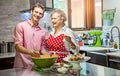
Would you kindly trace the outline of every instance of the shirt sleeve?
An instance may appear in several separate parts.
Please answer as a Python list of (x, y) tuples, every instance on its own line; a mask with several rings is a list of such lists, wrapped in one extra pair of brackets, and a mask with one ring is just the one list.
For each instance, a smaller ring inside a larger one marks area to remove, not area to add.
[(69, 28), (67, 29), (66, 30), (64, 34), (71, 37), (72, 42), (76, 45), (76, 49), (74, 50), (71, 48), (69, 47), (71, 47), (67, 41), (65, 40), (64, 42), (66, 49), (70, 51), (79, 52), (79, 46), (78, 46), (75, 33), (70, 29)]
[(16, 44), (23, 45), (23, 30), (21, 26), (20, 25), (19, 23), (15, 28), (14, 31), (14, 37), (13, 35), (14, 41), (15, 46)]

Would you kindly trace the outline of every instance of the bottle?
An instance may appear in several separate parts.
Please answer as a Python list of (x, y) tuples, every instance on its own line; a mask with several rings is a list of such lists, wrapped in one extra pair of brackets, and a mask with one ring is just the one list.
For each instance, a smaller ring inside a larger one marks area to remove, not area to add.
[(113, 46), (114, 40), (113, 39), (108, 39), (108, 47), (111, 48), (115, 46)]
[(114, 42), (113, 45), (114, 49), (117, 49), (118, 47), (117, 42)]
[(2, 41), (1, 49), (1, 53), (7, 53), (7, 43), (4, 41)]

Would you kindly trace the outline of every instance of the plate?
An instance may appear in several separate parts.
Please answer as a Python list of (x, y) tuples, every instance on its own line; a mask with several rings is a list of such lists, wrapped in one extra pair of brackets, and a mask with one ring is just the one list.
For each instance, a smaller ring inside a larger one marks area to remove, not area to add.
[[(64, 63), (63, 67), (69, 68), (72, 67), (72, 66), (73, 65), (69, 64)], [(61, 67), (60, 64), (61, 63), (55, 63), (53, 67)]]
[(85, 56), (83, 60), (72, 61), (68, 59), (70, 58), (66, 57), (62, 59), (65, 61), (70, 62), (83, 62), (87, 61), (91, 59), (91, 57)]
[(58, 73), (65, 74), (69, 72), (69, 68), (67, 67), (62, 66), (64, 67), (57, 66), (53, 66), (55, 67), (51, 67), (53, 68), (49, 71), (56, 73)]

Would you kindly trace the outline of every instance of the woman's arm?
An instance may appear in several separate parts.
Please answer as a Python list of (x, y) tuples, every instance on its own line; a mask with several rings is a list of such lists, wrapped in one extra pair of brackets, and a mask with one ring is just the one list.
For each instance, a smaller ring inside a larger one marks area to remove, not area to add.
[(68, 42), (69, 46), (72, 46), (68, 49), (73, 50), (79, 51), (79, 47), (76, 40), (76, 36), (74, 32), (70, 29), (68, 28), (65, 32), (65, 36), (67, 36), (66, 41)]
[(67, 35), (64, 36), (66, 41), (68, 41), (69, 44), (72, 49), (76, 49), (76, 47), (74, 43), (72, 41), (70, 36), (65, 36)]

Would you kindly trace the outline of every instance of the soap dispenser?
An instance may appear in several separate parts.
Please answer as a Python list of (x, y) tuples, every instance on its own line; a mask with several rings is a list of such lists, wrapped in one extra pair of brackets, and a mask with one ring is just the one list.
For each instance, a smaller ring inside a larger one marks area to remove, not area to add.
[(117, 42), (114, 42), (113, 45), (114, 49), (117, 49), (118, 47)]

